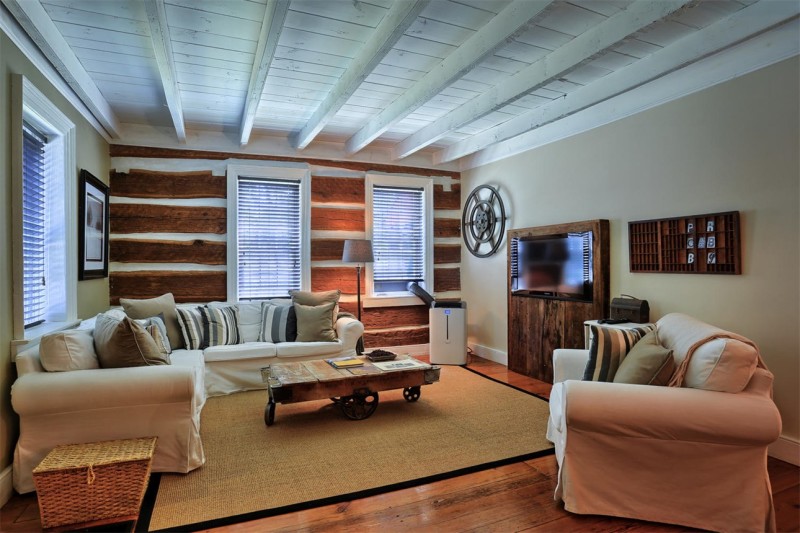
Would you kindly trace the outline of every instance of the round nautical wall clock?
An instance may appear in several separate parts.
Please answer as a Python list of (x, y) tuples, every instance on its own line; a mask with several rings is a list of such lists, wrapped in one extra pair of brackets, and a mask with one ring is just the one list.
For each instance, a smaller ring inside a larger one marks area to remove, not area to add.
[(488, 257), (496, 253), (502, 243), (505, 231), (506, 212), (503, 201), (497, 189), (490, 185), (480, 185), (471, 192), (465, 201), (462, 216), (462, 237), (467, 248), (474, 256), (482, 258)]

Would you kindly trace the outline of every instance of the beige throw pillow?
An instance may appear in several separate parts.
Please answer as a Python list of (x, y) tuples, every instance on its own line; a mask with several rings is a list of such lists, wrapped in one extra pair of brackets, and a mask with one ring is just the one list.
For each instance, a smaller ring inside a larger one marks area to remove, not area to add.
[(341, 294), (341, 290), (336, 290), (320, 292), (313, 292), (296, 290), (290, 292), (292, 299), (292, 303), (296, 304), (300, 304), (308, 306), (317, 306), (329, 303), (335, 303), (332, 312), (332, 324), (336, 323), (339, 310), (339, 301)]
[(120, 303), (128, 317), (135, 319), (145, 319), (163, 314), (169, 340), (172, 349), (184, 348), (184, 342), (180, 327), (178, 323), (178, 319), (175, 301), (172, 293), (167, 293), (156, 298), (148, 299), (132, 299), (120, 298)]
[(614, 383), (620, 383), (667, 386), (676, 367), (672, 351), (660, 345), (656, 331), (651, 331), (636, 343), (628, 353), (618, 368), (613, 380)]
[(295, 303), (294, 307), (297, 319), (297, 342), (331, 342), (336, 341), (336, 335), (331, 318), (335, 303), (332, 302), (316, 306), (311, 306)]
[(84, 330), (66, 330), (43, 336), (40, 341), (39, 354), (42, 365), (47, 372), (59, 372), (77, 370), (96, 369), (100, 367), (90, 331)]
[(97, 317), (94, 332), (94, 345), (101, 368), (120, 368), (127, 367), (170, 364), (169, 356), (163, 354), (153, 338), (144, 327), (129, 317), (119, 318), (109, 314), (102, 314)]

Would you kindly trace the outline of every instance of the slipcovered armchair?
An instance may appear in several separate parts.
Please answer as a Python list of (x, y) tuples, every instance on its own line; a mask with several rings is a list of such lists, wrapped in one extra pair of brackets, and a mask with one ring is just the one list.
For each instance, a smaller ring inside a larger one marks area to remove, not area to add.
[(618, 516), (720, 531), (775, 531), (774, 511), (767, 467), (767, 447), (780, 436), (781, 419), (772, 399), (773, 375), (763, 366), (755, 346), (746, 339), (680, 314), (670, 314), (657, 322), (660, 344), (673, 351), (673, 358), (686, 375), (681, 386), (666, 387), (587, 381), (581, 381), (589, 356), (589, 350), (556, 350), (553, 355), (554, 385), (551, 395), (548, 439), (554, 443), (559, 472), (555, 498), (564, 502), (566, 510), (576, 513)]

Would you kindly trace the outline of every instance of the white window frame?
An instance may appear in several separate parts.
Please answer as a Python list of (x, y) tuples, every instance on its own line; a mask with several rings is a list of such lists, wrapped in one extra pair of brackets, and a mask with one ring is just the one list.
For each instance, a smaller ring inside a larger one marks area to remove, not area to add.
[(293, 181), (300, 181), (301, 223), (301, 290), (310, 290), (311, 269), (310, 252), (310, 172), (307, 168), (247, 165), (228, 165), (227, 171), (227, 301), (238, 301), (238, 181), (240, 177), (246, 177)]
[[(372, 173), (367, 173), (365, 180), (365, 208), (366, 226), (365, 237), (372, 241), (373, 233), (373, 186), (423, 188), (424, 235), (425, 243), (424, 251), (425, 255), (425, 289), (433, 295), (433, 277), (434, 273), (433, 264), (434, 243), (433, 228), (434, 211), (433, 202), (433, 180), (429, 178), (402, 176)], [(366, 267), (366, 296), (363, 303), (364, 307), (388, 307), (397, 306), (420, 305), (424, 303), (421, 299), (409, 292), (402, 295), (381, 295), (374, 292), (373, 266), (370, 262)]]
[[(78, 275), (77, 212), (78, 189), (77, 184), (76, 126), (23, 75), (13, 75), (11, 93), (12, 102), (11, 125), (12, 217), (12, 274), (13, 284), (12, 299), (14, 338), (17, 345), (33, 342), (43, 334), (73, 326), (77, 320), (77, 279)], [(22, 238), (23, 224), (22, 219), (23, 197), (23, 120), (48, 134), (60, 136), (58, 142), (62, 151), (61, 158), (64, 179), (62, 192), (64, 203), (63, 225), (64, 231), (64, 254), (66, 263), (63, 267), (64, 273), (65, 308), (58, 320), (48, 320), (37, 326), (25, 329), (24, 324), (23, 254)]]

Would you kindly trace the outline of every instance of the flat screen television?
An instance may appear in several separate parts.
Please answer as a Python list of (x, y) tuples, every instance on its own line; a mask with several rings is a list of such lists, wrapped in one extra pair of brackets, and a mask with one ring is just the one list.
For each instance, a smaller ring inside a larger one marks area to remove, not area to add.
[(511, 270), (512, 294), (519, 295), (591, 302), (593, 298), (593, 276), (592, 231), (584, 232), (511, 239)]

